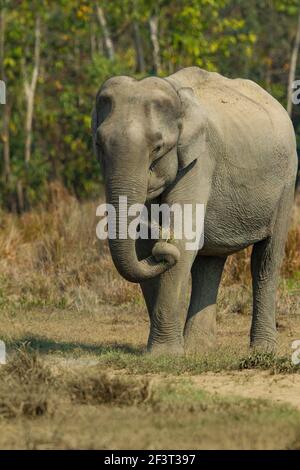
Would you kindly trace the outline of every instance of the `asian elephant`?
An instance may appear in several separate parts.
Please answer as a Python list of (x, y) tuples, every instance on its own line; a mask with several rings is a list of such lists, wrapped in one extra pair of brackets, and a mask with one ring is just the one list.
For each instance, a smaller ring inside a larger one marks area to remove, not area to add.
[[(244, 79), (228, 79), (217, 73), (211, 73), (196, 67), (188, 67), (166, 78), (149, 77), (139, 80), (125, 76), (112, 77), (102, 85), (97, 95), (92, 121), (94, 147), (103, 168), (107, 201), (115, 206), (118, 217), (123, 217), (118, 208), (118, 197), (126, 194), (129, 204), (158, 201), (169, 205), (177, 202), (181, 204), (201, 203), (205, 205), (204, 244), (200, 250), (185, 250), (185, 240), (162, 241), (122, 239), (118, 237), (109, 241), (112, 258), (119, 273), (129, 281), (140, 283), (150, 317), (149, 351), (155, 354), (181, 354), (185, 351), (197, 352), (215, 343), (217, 293), (226, 257), (253, 244), (251, 266), (253, 285), (253, 315), (250, 336), (250, 345), (260, 350), (273, 351), (276, 346), (275, 297), (277, 284), (294, 196), (297, 162), (295, 135), (290, 118), (282, 106), (270, 95), (254, 82)], [(180, 309), (187, 292), (190, 273), (192, 278), (190, 301), (183, 329)]]

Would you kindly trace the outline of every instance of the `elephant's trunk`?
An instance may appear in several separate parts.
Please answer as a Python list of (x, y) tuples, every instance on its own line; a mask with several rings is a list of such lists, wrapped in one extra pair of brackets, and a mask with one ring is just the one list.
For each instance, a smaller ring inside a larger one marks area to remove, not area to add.
[(155, 277), (161, 274), (177, 263), (180, 256), (179, 250), (173, 245), (164, 241), (159, 241), (153, 246), (152, 255), (145, 259), (139, 261), (136, 251), (136, 241), (130, 238), (127, 233), (126, 239), (120, 239), (120, 222), (125, 221), (125, 216), (127, 219), (127, 229), (130, 222), (130, 217), (120, 211), (119, 198), (120, 195), (126, 195), (128, 207), (133, 204), (142, 203), (146, 200), (146, 189), (137, 188), (137, 182), (133, 180), (130, 185), (122, 183), (122, 189), (120, 192), (120, 184), (115, 184), (112, 182), (107, 183), (107, 202), (113, 205), (115, 209), (117, 218), (116, 225), (116, 239), (109, 239), (109, 245), (113, 261), (118, 271), (123, 277), (129, 281), (138, 283)]

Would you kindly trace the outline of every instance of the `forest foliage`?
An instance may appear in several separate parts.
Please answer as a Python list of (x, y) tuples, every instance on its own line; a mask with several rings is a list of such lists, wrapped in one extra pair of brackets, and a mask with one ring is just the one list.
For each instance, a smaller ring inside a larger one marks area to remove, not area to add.
[[(0, 0), (0, 78), (7, 83), (7, 105), (0, 105), (0, 161), (1, 167), (0, 206), (19, 212), (47, 200), (49, 181), (58, 180), (73, 194), (80, 199), (98, 196), (101, 172), (92, 150), (90, 126), (90, 117), (96, 92), (103, 81), (114, 74), (126, 74), (141, 78), (147, 75), (165, 76), (183, 67), (194, 65), (232, 77), (244, 77), (257, 81), (286, 107), (289, 81), (300, 76), (300, 60), (298, 60), (297, 37), (300, 42), (300, 0), (101, 0)], [(300, 108), (293, 105), (292, 116), (300, 146)]]

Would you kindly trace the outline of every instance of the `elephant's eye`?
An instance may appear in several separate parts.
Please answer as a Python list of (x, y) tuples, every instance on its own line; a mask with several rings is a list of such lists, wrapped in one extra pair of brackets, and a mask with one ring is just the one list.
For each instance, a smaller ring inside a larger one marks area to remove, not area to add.
[(150, 165), (149, 170), (152, 171), (153, 171), (158, 162), (161, 160), (163, 156), (156, 158)]
[(154, 148), (153, 153), (155, 154), (159, 153), (162, 148), (162, 145), (158, 145)]

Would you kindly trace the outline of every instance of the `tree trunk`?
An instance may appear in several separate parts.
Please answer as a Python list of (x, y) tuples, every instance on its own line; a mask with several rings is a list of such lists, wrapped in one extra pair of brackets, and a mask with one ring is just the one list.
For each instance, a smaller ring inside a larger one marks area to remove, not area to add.
[(28, 164), (30, 160), (31, 156), (32, 132), (32, 128), (34, 105), (35, 93), (39, 74), (40, 60), (40, 40), (41, 36), (40, 27), (40, 20), (39, 15), (36, 20), (35, 29), (35, 37), (34, 58), (34, 62), (32, 75), (30, 83), (28, 80), (27, 75), (25, 68), (24, 69), (25, 77), (24, 84), (25, 94), (27, 105), (25, 123), (25, 163)]
[[(6, 183), (9, 181), (11, 172), (10, 165), (10, 137), (9, 133), (10, 115), (10, 107), (7, 101), (7, 96), (6, 98), (6, 102), (4, 105), (2, 131), (1, 139), (3, 143), (3, 178)], [(0, 12), (0, 79), (5, 79), (4, 61), (5, 53), (5, 10), (3, 7)]]
[(96, 10), (97, 16), (100, 26), (102, 30), (105, 48), (106, 53), (108, 58), (112, 61), (114, 60), (115, 56), (114, 46), (110, 34), (107, 24), (103, 9), (98, 5), (96, 5)]
[(294, 44), (291, 56), (291, 60), (290, 67), (288, 84), (287, 105), (287, 111), (290, 117), (292, 116), (292, 110), (293, 104), (292, 100), (293, 88), (293, 84), (296, 75), (297, 61), (299, 51), (300, 43), (300, 13), (299, 11), (297, 30)]
[(6, 183), (8, 183), (10, 179), (11, 174), (10, 159), (10, 136), (9, 132), (10, 116), (10, 108), (8, 104), (6, 104), (4, 108), (3, 123), (3, 134), (2, 138), (3, 144), (3, 178)]
[(160, 53), (160, 49), (158, 37), (158, 16), (156, 15), (152, 15), (149, 20), (150, 34), (151, 41), (153, 50), (153, 63), (154, 73), (159, 74), (161, 70)]
[(145, 63), (143, 46), (140, 31), (139, 23), (135, 20), (133, 23), (133, 36), (136, 55), (136, 72), (139, 73), (144, 73), (145, 71)]
[(5, 34), (5, 10), (3, 7), (0, 11), (0, 79), (3, 79), (4, 75), (4, 54)]
[(17, 210), (20, 214), (24, 212), (25, 208), (24, 194), (22, 182), (20, 181), (21, 180), (17, 181), (16, 192), (17, 190)]
[(96, 54), (97, 49), (97, 45), (95, 31), (94, 24), (95, 23), (91, 22), (90, 29), (90, 42), (91, 58), (92, 62)]

